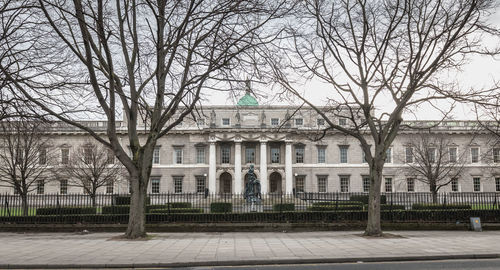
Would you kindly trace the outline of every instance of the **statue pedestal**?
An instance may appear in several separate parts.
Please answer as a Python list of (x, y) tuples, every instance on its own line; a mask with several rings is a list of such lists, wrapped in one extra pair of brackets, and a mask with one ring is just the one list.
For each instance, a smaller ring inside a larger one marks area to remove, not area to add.
[(252, 203), (247, 203), (247, 208), (249, 212), (263, 212), (263, 205), (261, 203), (251, 202)]

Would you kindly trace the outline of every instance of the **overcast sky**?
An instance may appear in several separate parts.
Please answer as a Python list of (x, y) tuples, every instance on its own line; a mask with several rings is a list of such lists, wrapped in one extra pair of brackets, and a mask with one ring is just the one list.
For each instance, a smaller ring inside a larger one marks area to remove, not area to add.
[[(463, 67), (463, 71), (458, 73), (454, 72), (448, 75), (451, 80), (458, 80), (465, 90), (471, 87), (478, 88), (491, 86), (494, 80), (500, 80), (500, 57), (494, 58), (487, 56), (476, 56), (470, 63)], [(305, 86), (303, 90), (309, 100), (318, 105), (325, 104), (326, 97), (332, 94), (331, 88), (317, 81), (312, 81)], [(431, 120), (437, 120), (441, 119), (441, 115), (430, 106), (422, 106), (416, 110), (416, 115), (405, 114), (404, 119)], [(212, 92), (204, 103), (206, 105), (235, 105), (236, 100), (230, 97), (227, 93), (219, 92)], [(475, 119), (475, 115), (471, 106), (466, 104), (457, 104), (452, 116), (456, 120), (471, 120)], [(259, 98), (259, 104), (277, 104), (283, 105), (290, 103), (271, 99), (274, 95), (271, 91), (260, 86), (253, 86), (259, 88), (260, 92), (268, 92), (268, 98)], [(492, 25), (500, 26), (500, 7), (490, 18)], [(442, 102), (438, 104), (442, 108), (446, 108), (450, 107), (449, 102)], [(387, 110), (383, 105), (379, 105), (377, 109), (380, 112)], [(500, 44), (493, 44), (493, 40), (484, 40), (485, 44), (496, 45)], [(242, 91), (239, 95), (243, 95)]]

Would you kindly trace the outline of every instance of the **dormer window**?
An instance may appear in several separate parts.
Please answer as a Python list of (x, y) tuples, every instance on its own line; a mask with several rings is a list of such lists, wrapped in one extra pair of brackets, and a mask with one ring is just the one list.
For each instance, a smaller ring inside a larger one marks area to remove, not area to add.
[(279, 118), (271, 118), (271, 126), (278, 126), (279, 124)]
[(298, 126), (303, 126), (303, 118), (296, 118), (295, 121), (295, 125)]

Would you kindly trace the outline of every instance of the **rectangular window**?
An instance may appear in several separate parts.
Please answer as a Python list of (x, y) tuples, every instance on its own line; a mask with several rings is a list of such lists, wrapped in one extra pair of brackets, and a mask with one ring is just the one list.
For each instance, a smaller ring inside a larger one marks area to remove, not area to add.
[(363, 176), (362, 179), (363, 183), (362, 181), (363, 192), (369, 192), (370, 186), (370, 177), (368, 176)]
[(279, 124), (279, 118), (271, 118), (271, 126), (278, 126)]
[(319, 175), (317, 176), (318, 184), (318, 192), (323, 192), (323, 193), (327, 192), (327, 176), (325, 175)]
[(392, 184), (392, 178), (388, 177), (386, 177), (385, 180), (385, 192), (391, 192), (393, 191)]
[(44, 194), (45, 181), (43, 180), (37, 180), (37, 194)]
[(153, 153), (153, 164), (160, 164), (160, 147), (155, 147)]
[(183, 162), (183, 148), (179, 147), (175, 147), (177, 148), (174, 148), (174, 160), (175, 164), (182, 164)]
[(452, 163), (456, 163), (457, 161), (457, 148), (455, 147), (451, 147), (448, 149), (449, 153), (449, 162)]
[(230, 118), (222, 118), (222, 125), (225, 126), (229, 126), (230, 124)]
[(271, 147), (271, 163), (280, 163), (280, 148), (278, 147)]
[(496, 192), (500, 192), (500, 177), (496, 177), (495, 180), (495, 188)]
[(295, 179), (295, 184), (296, 192), (303, 192), (305, 191), (304, 186), (305, 188), (305, 176), (296, 176)]
[(318, 118), (317, 121), (317, 125), (320, 126), (324, 126), (325, 124), (325, 120), (322, 118)]
[(114, 164), (115, 162), (115, 157), (114, 153), (112, 149), (108, 149), (107, 152), (107, 156), (106, 163), (109, 164)]
[(60, 183), (60, 194), (67, 194), (68, 192), (68, 180), (60, 180), (59, 185)]
[(429, 163), (435, 163), (436, 161), (436, 148), (429, 148), (427, 149), (428, 151), (428, 159)]
[(458, 192), (459, 190), (458, 182), (458, 178), (453, 178), (451, 181), (451, 188), (452, 192)]
[(413, 147), (406, 147), (405, 150), (405, 163), (413, 163)]
[(255, 163), (255, 151), (256, 153), (255, 147), (250, 147), (248, 145), (245, 149), (245, 159), (246, 163)]
[(386, 158), (385, 163), (392, 163), (392, 148), (388, 148), (386, 151)]
[(415, 192), (415, 179), (413, 178), (407, 178), (407, 191), (410, 192)]
[(297, 146), (296, 145), (295, 150), (296, 163), (304, 163), (304, 151), (305, 151), (303, 146)]
[(206, 177), (204, 176), (196, 176), (196, 192), (199, 193), (203, 193), (205, 192), (206, 184)]
[(295, 121), (295, 125), (298, 126), (303, 126), (303, 119), (301, 118), (296, 118)]
[(349, 192), (349, 176), (340, 176), (340, 192)]
[(318, 163), (326, 163), (326, 148), (324, 147), (318, 147)]
[(342, 126), (346, 126), (347, 124), (347, 119), (345, 118), (339, 118), (339, 125)]
[(205, 159), (205, 147), (196, 147), (196, 162), (199, 164), (204, 164), (206, 162)]
[(41, 148), (40, 150), (39, 148), (38, 159), (38, 164), (41, 165), (45, 165), (47, 162), (47, 149), (45, 148)]
[(69, 148), (62, 148), (61, 151), (61, 164), (69, 164)]
[(493, 151), (493, 162), (495, 163), (499, 163), (500, 161), (500, 148), (494, 148)]
[(84, 163), (86, 164), (90, 164), (92, 163), (93, 149), (90, 147), (85, 147), (84, 149), (83, 147), (84, 157)]
[(114, 192), (114, 182), (112, 180), (108, 180), (106, 183), (106, 194), (113, 194)]
[(157, 194), (160, 193), (160, 178), (158, 177), (156, 177), (151, 179), (151, 193)]
[(340, 163), (348, 163), (348, 147), (350, 146), (345, 145), (341, 145), (339, 146), (340, 154)]
[(480, 192), (481, 190), (481, 186), (480, 177), (473, 177), (473, 191), (476, 192)]
[(182, 193), (183, 191), (183, 177), (181, 176), (175, 176), (173, 177), (174, 181), (174, 192), (177, 193)]
[(221, 163), (224, 164), (229, 164), (230, 162), (231, 151), (231, 147), (228, 145), (222, 145), (221, 148)]
[(205, 126), (205, 119), (204, 118), (200, 118), (198, 119), (197, 120), (197, 125), (200, 126)]
[(477, 147), (473, 147), (470, 149), (471, 153), (471, 163), (478, 163), (479, 161), (479, 148)]

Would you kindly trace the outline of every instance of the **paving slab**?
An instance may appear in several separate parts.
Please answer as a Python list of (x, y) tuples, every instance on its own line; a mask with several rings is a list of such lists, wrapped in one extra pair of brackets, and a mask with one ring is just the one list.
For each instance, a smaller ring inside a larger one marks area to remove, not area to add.
[(0, 268), (36, 268), (40, 267), (57, 268), (128, 267), (138, 266), (145, 267), (201, 266), (260, 264), (287, 263), (310, 263), (333, 262), (372, 261), (483, 258), (500, 258), (500, 231), (471, 232), (467, 231), (403, 231), (391, 232), (392, 237), (380, 238), (362, 237), (360, 231), (322, 232), (276, 233), (151, 233), (151, 240), (141, 241), (116, 240), (120, 233), (92, 233), (84, 235), (69, 233), (0, 233)]

